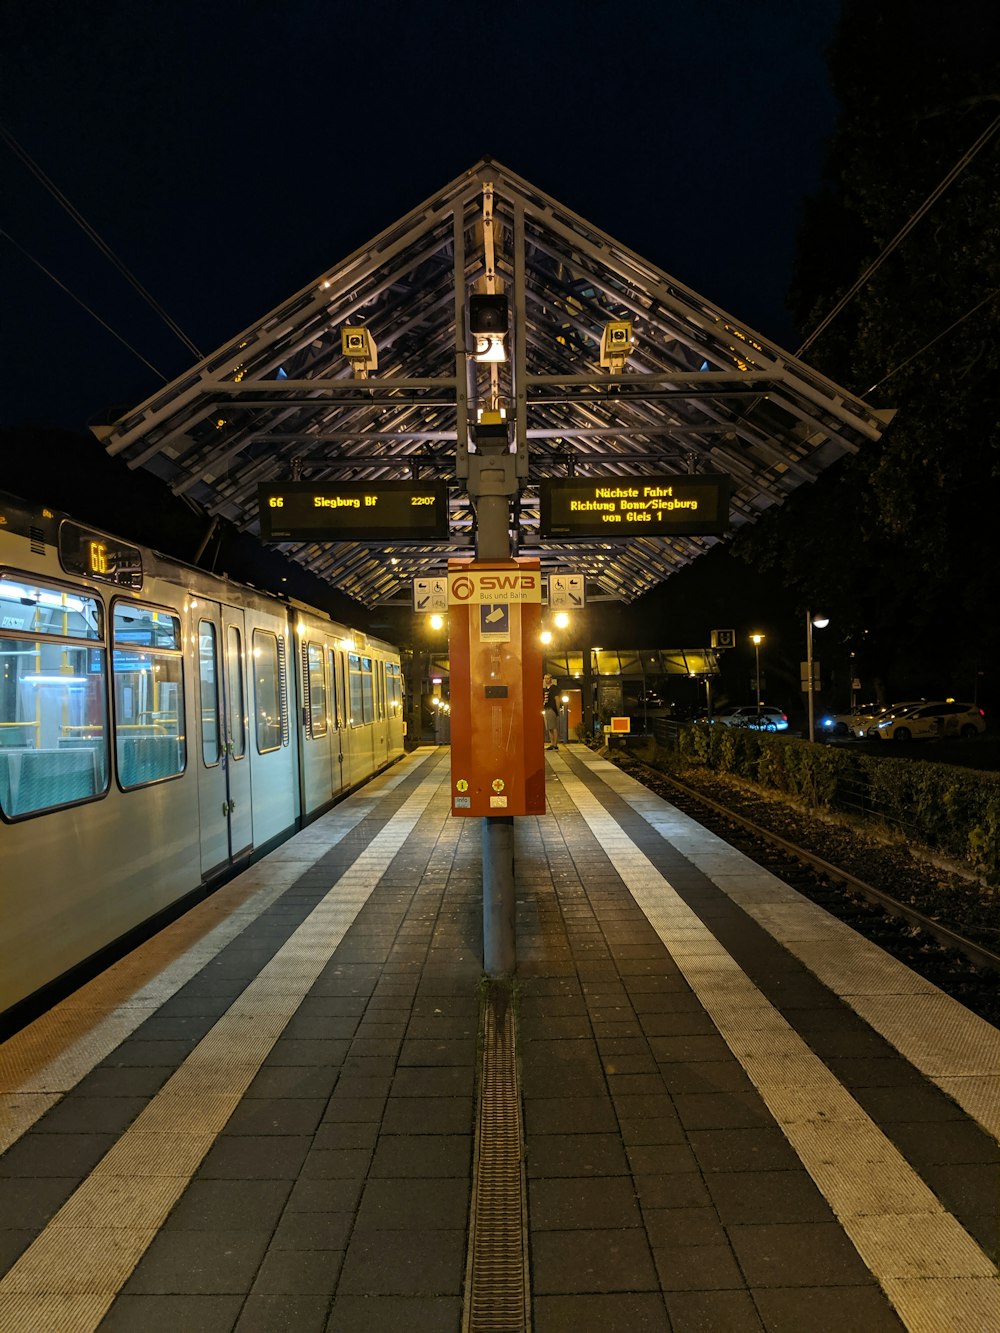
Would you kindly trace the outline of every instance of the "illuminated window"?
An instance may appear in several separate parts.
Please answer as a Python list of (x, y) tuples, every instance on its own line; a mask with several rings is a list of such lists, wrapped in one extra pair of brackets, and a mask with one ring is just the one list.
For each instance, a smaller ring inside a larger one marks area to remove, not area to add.
[(98, 598), (73, 590), (0, 576), (0, 811), (9, 816), (24, 815), (99, 796), (107, 790), (109, 774), (107, 695), (107, 661), (103, 606)]
[(119, 784), (124, 788), (133, 788), (178, 775), (186, 767), (186, 740), (184, 722), (183, 669), (179, 616), (167, 610), (117, 599), (112, 608), (112, 655), (115, 745)]

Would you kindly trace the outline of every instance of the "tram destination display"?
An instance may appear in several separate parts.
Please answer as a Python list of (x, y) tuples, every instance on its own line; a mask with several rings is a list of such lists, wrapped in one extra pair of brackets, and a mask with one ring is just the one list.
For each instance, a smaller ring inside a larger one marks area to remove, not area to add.
[(634, 536), (721, 535), (728, 530), (731, 477), (723, 474), (670, 474), (658, 476), (546, 479), (540, 481), (540, 534), (541, 538), (626, 538)]
[(61, 567), (65, 572), (116, 586), (138, 590), (142, 588), (143, 580), (142, 554), (138, 548), (101, 532), (65, 519), (60, 525), (58, 533), (58, 551)]
[(294, 541), (417, 542), (447, 540), (448, 534), (448, 494), (446, 481), (374, 481), (341, 482), (285, 482), (258, 486), (259, 515), (262, 541)]

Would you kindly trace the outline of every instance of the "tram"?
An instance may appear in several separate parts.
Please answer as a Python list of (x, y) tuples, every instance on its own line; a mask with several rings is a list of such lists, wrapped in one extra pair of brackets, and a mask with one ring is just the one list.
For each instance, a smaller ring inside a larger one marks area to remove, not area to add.
[(241, 585), (0, 492), (0, 1021), (7, 1021), (58, 987), (62, 990), (272, 848), (403, 753), (402, 675), (398, 650), (300, 603)]

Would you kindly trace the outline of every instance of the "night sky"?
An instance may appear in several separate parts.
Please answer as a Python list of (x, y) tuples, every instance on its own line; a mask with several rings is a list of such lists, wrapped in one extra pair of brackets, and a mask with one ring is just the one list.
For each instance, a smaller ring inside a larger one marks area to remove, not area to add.
[[(798, 341), (785, 307), (803, 196), (816, 190), (836, 111), (823, 59), (840, 7), (820, 0), (694, 3), (660, 0), (614, 5), (591, 0), (544, 0), (506, 5), (269, 0), (226, 3), (35, 0), (7, 16), (0, 66), (0, 123), (198, 348), (207, 354), (483, 157), (492, 156), (769, 338), (794, 351)], [(92, 242), (5, 141), (0, 143), (0, 350), (4, 371), (0, 426), (35, 424), (78, 430), (135, 405), (197, 360)], [(160, 373), (155, 373), (80, 307), (82, 300)]]

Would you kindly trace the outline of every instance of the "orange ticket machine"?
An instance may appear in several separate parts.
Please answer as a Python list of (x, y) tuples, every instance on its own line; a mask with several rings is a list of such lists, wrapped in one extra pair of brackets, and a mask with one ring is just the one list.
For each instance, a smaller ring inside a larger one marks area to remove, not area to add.
[(520, 558), (506, 561), (449, 560), (448, 578), (451, 711), (451, 810), (457, 816), (508, 816), (544, 813), (544, 733), (541, 705), (542, 658), (539, 637), (541, 618), (541, 577), (538, 559)]

